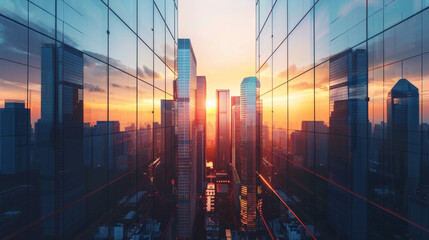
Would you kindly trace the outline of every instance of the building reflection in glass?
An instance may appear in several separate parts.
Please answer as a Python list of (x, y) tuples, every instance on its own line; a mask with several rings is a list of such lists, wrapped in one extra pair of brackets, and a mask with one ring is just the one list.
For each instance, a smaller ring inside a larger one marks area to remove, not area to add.
[(256, 176), (257, 168), (257, 162), (260, 158), (260, 138), (261, 116), (261, 105), (259, 95), (260, 85), (259, 80), (255, 77), (250, 77), (243, 79), (240, 89), (240, 112), (241, 132), (240, 151), (241, 173), (241, 200), (240, 204), (241, 208), (241, 223), (244, 230), (251, 233), (257, 231), (257, 207), (259, 207), (261, 199), (258, 197), (259, 193)]

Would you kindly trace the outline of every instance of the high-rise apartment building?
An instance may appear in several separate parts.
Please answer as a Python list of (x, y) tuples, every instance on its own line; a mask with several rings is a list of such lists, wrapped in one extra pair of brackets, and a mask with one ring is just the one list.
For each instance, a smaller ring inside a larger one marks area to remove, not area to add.
[(258, 204), (260, 200), (258, 196), (259, 194), (257, 183), (258, 162), (260, 161), (260, 135), (261, 121), (260, 90), (260, 85), (259, 80), (255, 77), (249, 77), (242, 80), (240, 88), (240, 112), (241, 132), (240, 151), (241, 173), (241, 198), (240, 207), (241, 223), (245, 231), (250, 232), (255, 232), (257, 229), (257, 212)]
[(231, 149), (230, 114), (230, 94), (229, 90), (221, 90), (217, 89), (216, 92), (217, 103), (216, 114), (216, 154), (215, 169), (219, 171), (224, 170), (228, 170), (231, 162), (231, 157), (230, 153)]
[(178, 197), (177, 236), (180, 238), (184, 238), (188, 239), (192, 238), (193, 229), (196, 211), (196, 203), (197, 147), (196, 95), (197, 87), (197, 74), (196, 76), (197, 65), (196, 58), (191, 43), (190, 39), (179, 39), (178, 44), (178, 64), (177, 97), (177, 121), (176, 132), (178, 143), (177, 149), (178, 153), (177, 158), (177, 199)]
[(197, 81), (196, 104), (196, 110), (197, 132), (197, 193), (200, 195), (204, 194), (205, 188), (205, 184), (206, 152), (206, 90), (206, 76), (197, 76)]

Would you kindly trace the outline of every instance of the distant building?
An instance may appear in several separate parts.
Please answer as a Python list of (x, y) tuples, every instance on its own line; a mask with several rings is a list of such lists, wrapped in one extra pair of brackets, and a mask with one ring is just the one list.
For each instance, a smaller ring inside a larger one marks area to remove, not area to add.
[(190, 39), (179, 39), (178, 44), (178, 69), (177, 92), (177, 96), (176, 133), (178, 142), (177, 147), (177, 196), (178, 200), (177, 237), (183, 239), (191, 239), (192, 235), (196, 211), (196, 157), (197, 159), (196, 150), (197, 146), (196, 135), (196, 96), (197, 82), (196, 69), (197, 63)]
[(219, 171), (229, 169), (229, 165), (231, 162), (231, 156), (230, 152), (231, 150), (230, 113), (230, 94), (229, 90), (221, 90), (217, 89), (216, 92), (217, 101), (216, 122), (216, 154), (215, 169)]
[(29, 150), (27, 146), (31, 132), (30, 117), (30, 109), (25, 108), (25, 101), (6, 100), (4, 104), (4, 108), (0, 108), (0, 174), (15, 174), (27, 171), (29, 158), (28, 154)]
[(260, 85), (259, 80), (255, 77), (249, 77), (242, 80), (240, 91), (240, 110), (241, 132), (240, 152), (241, 168), (241, 200), (240, 207), (241, 223), (246, 232), (255, 232), (257, 227), (256, 222), (257, 208), (260, 204), (259, 201), (262, 200), (258, 198), (259, 192), (256, 179), (257, 164), (260, 160), (260, 134), (261, 120)]
[(240, 154), (240, 146), (241, 132), (240, 111), (240, 96), (235, 96), (231, 97), (231, 160), (232, 166), (236, 169), (237, 173), (241, 173)]
[(197, 76), (197, 81), (196, 104), (196, 110), (197, 132), (197, 193), (201, 196), (204, 192), (205, 179), (206, 173), (205, 174), (206, 163), (206, 76)]
[(392, 170), (388, 176), (393, 184), (391, 189), (395, 195), (395, 201), (394, 206), (399, 209), (403, 214), (407, 214), (408, 198), (413, 197), (416, 193), (418, 184), (420, 169), (420, 146), (419, 103), (419, 89), (405, 79), (400, 79), (389, 92), (387, 98), (387, 139), (389, 139), (388, 151), (388, 163), (392, 164), (387, 168)]

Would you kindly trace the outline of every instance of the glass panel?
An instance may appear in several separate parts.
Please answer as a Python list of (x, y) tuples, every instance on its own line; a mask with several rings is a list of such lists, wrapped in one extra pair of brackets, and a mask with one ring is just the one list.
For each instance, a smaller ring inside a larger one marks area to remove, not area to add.
[(114, 128), (114, 133), (120, 131), (125, 131), (125, 128), (135, 127), (136, 121), (136, 80), (135, 78), (112, 67), (110, 67), (109, 70), (109, 121), (113, 123), (114, 126), (119, 126)]
[(329, 62), (326, 62), (316, 67), (315, 72), (315, 121), (325, 125), (329, 125)]
[(289, 0), (288, 3), (288, 29), (289, 33), (295, 28), (298, 23), (305, 15), (310, 9), (313, 5), (313, 0)]
[(421, 0), (400, 0), (392, 2), (388, 0), (384, 0), (384, 29), (386, 29), (399, 22), (407, 18), (413, 14), (421, 10)]
[(417, 15), (398, 25), (391, 29), (387, 30), (384, 34), (384, 57), (385, 65), (408, 57), (414, 56), (421, 53), (421, 33), (421, 15)]
[(382, 66), (383, 64), (383, 46), (384, 48), (383, 41), (383, 35), (381, 34), (369, 40), (368, 41), (368, 68), (371, 69), (377, 68)]
[(289, 104), (289, 130), (301, 130), (302, 122), (307, 121), (314, 121), (314, 74), (313, 70), (312, 70), (289, 82), (288, 83), (289, 96), (288, 101), (292, 104)]
[(153, 84), (153, 79), (154, 75), (153, 70), (153, 57), (154, 57), (153, 53), (145, 44), (140, 41), (139, 42), (138, 63), (138, 77), (146, 82), (150, 84)]
[(165, 16), (165, 1), (167, 0), (155, 0), (156, 6), (157, 4), (158, 9), (162, 16)]
[(384, 13), (383, 9), (384, 3), (383, 5), (383, 0), (369, 0), (368, 3), (368, 37), (371, 37), (383, 31), (383, 17)]
[(288, 62), (289, 68), (289, 79), (292, 79), (306, 70), (314, 66), (313, 52), (314, 47), (313, 20), (313, 14), (309, 14), (303, 19), (297, 27), (291, 34), (289, 38), (289, 46), (295, 46), (289, 48), (289, 57)]
[[(287, 163), (286, 159), (287, 155), (288, 138), (287, 133), (287, 121), (288, 117), (287, 110), (287, 83), (279, 86), (273, 90), (273, 139), (272, 137), (273, 145), (273, 163), (274, 167), (273, 180), (275, 186), (279, 186), (281, 181), (280, 176), (284, 176), (286, 169)], [(279, 175), (278, 179), (274, 178)]]
[(0, 6), (0, 13), (25, 25), (27, 25), (28, 21), (28, 2), (25, 0), (4, 0)]
[(108, 70), (107, 65), (90, 57), (86, 56), (84, 58), (84, 100), (85, 98), (84, 107), (84, 122), (91, 127), (97, 124), (98, 121), (107, 121), (107, 76)]
[[(422, 32), (423, 36), (422, 40), (423, 46), (423, 51), (424, 53), (428, 53), (429, 51), (429, 24), (425, 24), (428, 22), (429, 22), (429, 10), (425, 10), (422, 15)], [(428, 6), (429, 4), (429, 0), (428, 1)]]
[(287, 34), (287, 0), (277, 0), (274, 7), (273, 14), (273, 49), (277, 48), (280, 43), (286, 38)]
[(286, 82), (287, 80), (287, 42), (284, 42), (276, 51), (273, 55), (273, 87), (275, 87)]
[(28, 33), (26, 28), (19, 25), (11, 21), (4, 18), (0, 18), (0, 32), (1, 36), (0, 47), (0, 57), (1, 59), (15, 62), (23, 64), (27, 64), (27, 55)]
[(261, 68), (259, 72), (260, 76), (260, 90), (261, 94), (263, 94), (272, 89), (272, 69), (271, 65), (272, 63), (272, 59), (270, 58)]
[(137, 5), (136, 4), (136, 0), (123, 0), (119, 1), (112, 1), (108, 3), (110, 7), (119, 17), (121, 19), (134, 31), (136, 31), (136, 9)]
[(262, 65), (271, 55), (273, 50), (272, 47), (272, 21), (271, 14), (263, 29), (262, 30), (260, 37), (260, 59)]
[(63, 4), (64, 9), (63, 14), (64, 26), (64, 42), (75, 47), (76, 48), (83, 51), (88, 54), (103, 61), (107, 61), (107, 37), (108, 39), (107, 30), (108, 30), (107, 23), (107, 6), (99, 1), (87, 1), (86, 4), (82, 4), (78, 1), (71, 1), (66, 4)]
[(37, 30), (51, 37), (55, 37), (55, 17), (53, 14), (49, 13), (37, 6), (30, 2), (29, 5), (29, 26), (36, 30)]
[(174, 35), (174, 26), (175, 8), (175, 4), (174, 0), (166, 0), (166, 20), (167, 26), (171, 33)]
[(162, 100), (165, 99), (165, 93), (159, 90), (155, 89), (154, 92), (154, 116), (153, 131), (154, 137), (153, 135), (154, 147), (154, 159), (159, 158), (161, 154), (162, 150), (162, 128), (161, 124), (163, 120), (162, 121), (161, 103)]
[(261, 140), (262, 149), (261, 154), (262, 156), (260, 166), (260, 170), (261, 174), (265, 177), (271, 182), (272, 180), (272, 133), (273, 106), (273, 92), (269, 90), (269, 92), (261, 96), (262, 116)]
[(272, 5), (272, 0), (261, 0), (259, 1), (260, 15), (260, 26), (263, 27), (263, 25), (265, 22), (270, 11), (271, 11)]
[(138, 19), (139, 22), (138, 27), (138, 33), (140, 38), (151, 48), (153, 48), (153, 1), (137, 1), (138, 3), (138, 14), (139, 12)]
[(171, 69), (166, 68), (166, 93), (172, 95), (174, 94), (174, 81), (176, 78), (175, 74), (171, 71), (169, 70)]
[(316, 64), (320, 63), (328, 59), (330, 52), (329, 48), (330, 42), (330, 8), (329, 10), (330, 4), (330, 0), (320, 0), (315, 7), (315, 56)]
[(162, 90), (165, 90), (165, 74), (166, 68), (163, 62), (160, 61), (158, 57), (155, 57), (154, 76), (154, 86)]
[(154, 34), (154, 49), (156, 54), (165, 62), (165, 50), (166, 52), (165, 45), (165, 28), (166, 30), (164, 21), (160, 15), (156, 13), (155, 12), (154, 29), (155, 33)]
[(170, 34), (167, 34), (166, 49), (166, 64), (170, 69), (174, 71), (175, 61), (175, 42), (173, 38), (172, 38)]
[[(110, 19), (109, 23), (110, 33), (109, 37), (110, 37), (109, 43), (112, 47), (109, 47), (110, 54), (109, 55), (110, 59), (110, 63), (116, 67), (132, 75), (136, 76), (136, 36), (112, 13), (109, 16)], [(122, 46), (120, 47), (113, 47), (114, 46)]]

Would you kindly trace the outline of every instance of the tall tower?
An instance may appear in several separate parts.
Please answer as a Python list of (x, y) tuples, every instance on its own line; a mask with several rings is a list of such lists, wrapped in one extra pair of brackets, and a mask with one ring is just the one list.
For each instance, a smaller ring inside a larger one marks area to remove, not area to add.
[(196, 136), (196, 96), (197, 80), (196, 71), (197, 63), (190, 39), (178, 39), (178, 67), (177, 96), (176, 133), (178, 141), (177, 170), (177, 188), (178, 206), (177, 233), (177, 237), (183, 239), (191, 239), (193, 230), (196, 208), (196, 149), (197, 145)]
[(241, 84), (240, 95), (240, 110), (241, 132), (240, 154), (241, 164), (241, 180), (242, 184), (241, 189), (241, 200), (240, 204), (241, 208), (241, 223), (245, 230), (249, 232), (256, 232), (256, 222), (257, 208), (259, 204), (258, 193), (258, 188), (256, 180), (257, 162), (260, 161), (260, 132), (261, 120), (260, 85), (259, 80), (255, 77), (244, 78)]
[(230, 94), (229, 90), (216, 90), (217, 101), (216, 122), (216, 157), (215, 168), (217, 171), (224, 170), (228, 170), (231, 162), (230, 148), (231, 144), (230, 131)]
[[(330, 60), (329, 70), (330, 80), (329, 97), (330, 105), (329, 145), (328, 148), (328, 164), (330, 180), (362, 196), (367, 196), (367, 139), (368, 123), (367, 84), (368, 80), (367, 69), (367, 51), (362, 49), (354, 50), (350, 49), (333, 56)], [(346, 192), (331, 184), (328, 187), (328, 221), (334, 228), (341, 239), (366, 239), (367, 217), (367, 206), (366, 202)]]
[[(42, 46), (42, 59), (41, 66), (42, 70), (41, 83), (41, 108), (40, 131), (43, 144), (40, 148), (41, 164), (41, 216), (46, 216), (67, 206), (77, 199), (85, 195), (85, 184), (83, 152), (83, 53), (63, 43), (61, 46), (49, 45)], [(85, 224), (86, 213), (85, 202), (82, 201), (73, 205), (62, 212), (42, 223), (43, 233), (59, 239), (70, 236)]]
[(387, 138), (390, 140), (387, 147), (391, 149), (387, 151), (390, 155), (387, 161), (391, 165), (387, 167), (390, 169), (391, 189), (395, 193), (394, 207), (400, 209), (401, 213), (407, 214), (406, 210), (409, 197), (413, 197), (416, 193), (418, 185), (420, 166), (420, 162), (419, 155), (420, 151), (419, 120), (419, 90), (406, 79), (400, 79), (394, 86), (388, 94), (387, 99)]
[(204, 184), (205, 179), (206, 157), (206, 152), (205, 154), (206, 146), (206, 76), (197, 76), (196, 108), (197, 116), (196, 115), (197, 121), (197, 194), (202, 195), (205, 189)]

